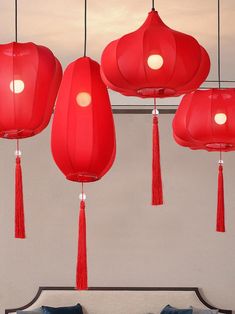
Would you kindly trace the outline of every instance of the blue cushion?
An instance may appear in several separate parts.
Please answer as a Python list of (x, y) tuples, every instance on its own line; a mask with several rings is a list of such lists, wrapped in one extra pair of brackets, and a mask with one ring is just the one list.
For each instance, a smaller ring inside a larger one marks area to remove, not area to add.
[(58, 308), (46, 306), (42, 306), (42, 310), (43, 314), (83, 314), (82, 308), (80, 304), (78, 304), (74, 306), (64, 307), (56, 307)]
[(183, 309), (179, 309), (171, 306), (172, 305), (168, 305), (166, 306), (162, 309), (161, 314), (192, 314), (192, 308)]

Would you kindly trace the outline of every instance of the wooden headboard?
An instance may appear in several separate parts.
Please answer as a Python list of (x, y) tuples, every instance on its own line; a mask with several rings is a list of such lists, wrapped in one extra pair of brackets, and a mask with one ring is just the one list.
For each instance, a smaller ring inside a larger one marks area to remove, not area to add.
[[(34, 299), (26, 305), (17, 308), (5, 310), (5, 314), (14, 313), (19, 310), (31, 310), (39, 307), (43, 305), (54, 306), (54, 307), (75, 305), (77, 303), (81, 303), (84, 309), (84, 314), (159, 314), (161, 310), (165, 305), (170, 304), (173, 306), (181, 308), (186, 308), (192, 305), (193, 306), (199, 308), (217, 309), (217, 307), (210, 304), (203, 296), (203, 295), (199, 289), (195, 287), (92, 287), (85, 291), (79, 291), (72, 287), (40, 287)], [(219, 313), (232, 314), (232, 310), (219, 309)]]

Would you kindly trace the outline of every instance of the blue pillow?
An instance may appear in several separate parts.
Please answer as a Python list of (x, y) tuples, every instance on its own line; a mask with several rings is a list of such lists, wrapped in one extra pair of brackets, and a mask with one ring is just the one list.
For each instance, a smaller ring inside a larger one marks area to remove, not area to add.
[(183, 309), (179, 309), (171, 306), (172, 305), (168, 305), (166, 306), (162, 309), (161, 314), (192, 314), (192, 308)]
[(74, 306), (64, 307), (56, 307), (58, 308), (46, 306), (42, 306), (42, 310), (43, 314), (83, 314), (82, 307), (80, 304), (78, 304)]

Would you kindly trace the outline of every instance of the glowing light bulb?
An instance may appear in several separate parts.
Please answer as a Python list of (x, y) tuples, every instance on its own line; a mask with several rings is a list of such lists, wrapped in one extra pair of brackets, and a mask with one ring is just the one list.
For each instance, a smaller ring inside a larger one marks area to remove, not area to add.
[(89, 93), (85, 92), (82, 92), (78, 93), (76, 98), (77, 104), (83, 107), (89, 106), (91, 102), (91, 95)]
[(16, 94), (21, 93), (24, 89), (25, 86), (23, 81), (21, 80), (14, 80), (10, 82), (10, 90)]
[(150, 68), (154, 70), (157, 70), (161, 68), (163, 64), (163, 60), (162, 56), (158, 54), (153, 54), (155, 55), (150, 55), (147, 60), (147, 63)]
[(214, 119), (217, 124), (222, 125), (226, 123), (227, 119), (227, 118), (226, 114), (222, 113), (217, 113), (216, 115), (215, 113)]

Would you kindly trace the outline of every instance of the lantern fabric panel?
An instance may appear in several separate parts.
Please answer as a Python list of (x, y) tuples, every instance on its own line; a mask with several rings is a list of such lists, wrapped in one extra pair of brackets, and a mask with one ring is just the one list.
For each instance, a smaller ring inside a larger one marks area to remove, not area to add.
[[(52, 130), (52, 151), (56, 164), (69, 180), (81, 182), (91, 182), (100, 179), (109, 169), (112, 165), (115, 155), (115, 133), (111, 107), (107, 90), (100, 76), (100, 69), (99, 64), (87, 57), (82, 57), (70, 64), (65, 71), (58, 96)], [(79, 98), (82, 93), (87, 103), (79, 104)]]
[(50, 121), (51, 115), (52, 115), (55, 104), (56, 98), (57, 98), (57, 94), (61, 81), (63, 73), (62, 67), (58, 59), (56, 58), (55, 57), (56, 66), (54, 74), (54, 78), (52, 80), (51, 84), (50, 93), (48, 96), (47, 100), (48, 104), (45, 108), (44, 114), (42, 118), (42, 122), (41, 122), (39, 127), (38, 128), (34, 130), (34, 134), (38, 134), (39, 133), (46, 128)]
[[(184, 85), (183, 84), (180, 88), (180, 92), (175, 96), (180, 96), (180, 95), (188, 93), (197, 89), (202, 83), (206, 78), (207, 77), (210, 70), (210, 62), (208, 62), (209, 58), (209, 56), (206, 50), (201, 46), (200, 48), (201, 50), (201, 55), (200, 64), (197, 70), (194, 74), (193, 78)], [(202, 80), (203, 77), (203, 81)]]
[(0, 45), (0, 94), (2, 101), (0, 101), (0, 136), (5, 138), (14, 139), (29, 137), (36, 134), (46, 127), (49, 122), (52, 112), (56, 95), (62, 75), (61, 66), (59, 62), (48, 48), (31, 43), (14, 43)]
[[(210, 66), (209, 56), (203, 47), (191, 36), (172, 30), (163, 23), (156, 11), (151, 11), (148, 16), (144, 24), (136, 31), (126, 35), (112, 42), (104, 49), (101, 62), (102, 72), (102, 77), (107, 86), (127, 96), (150, 97), (166, 97), (177, 96), (196, 89), (206, 78), (209, 72)], [(156, 61), (160, 64), (154, 64), (154, 69), (149, 63), (149, 58), (155, 55)]]

